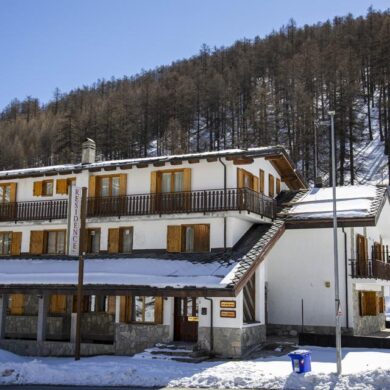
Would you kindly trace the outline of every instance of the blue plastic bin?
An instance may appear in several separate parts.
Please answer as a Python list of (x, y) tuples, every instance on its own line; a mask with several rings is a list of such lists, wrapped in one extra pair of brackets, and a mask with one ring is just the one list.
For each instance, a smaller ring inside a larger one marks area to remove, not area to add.
[(292, 352), (287, 355), (291, 358), (293, 372), (298, 373), (303, 373), (310, 372), (311, 370), (311, 352), (306, 350), (296, 350)]

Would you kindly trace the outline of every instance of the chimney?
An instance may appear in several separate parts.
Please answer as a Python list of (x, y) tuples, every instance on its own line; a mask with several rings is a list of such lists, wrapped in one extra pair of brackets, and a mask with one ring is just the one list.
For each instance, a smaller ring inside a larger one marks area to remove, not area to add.
[(317, 176), (315, 179), (315, 187), (318, 188), (322, 188), (323, 186), (323, 181), (321, 176)]
[(81, 163), (84, 164), (88, 164), (95, 163), (96, 149), (96, 144), (92, 139), (88, 138), (82, 143), (82, 154)]

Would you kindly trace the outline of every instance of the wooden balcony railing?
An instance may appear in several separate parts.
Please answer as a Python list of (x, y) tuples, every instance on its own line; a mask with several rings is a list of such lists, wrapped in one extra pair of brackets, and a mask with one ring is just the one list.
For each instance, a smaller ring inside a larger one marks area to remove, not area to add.
[[(102, 197), (88, 198), (87, 217), (113, 217), (172, 214), (181, 213), (203, 213), (223, 211), (246, 211), (270, 218), (275, 218), (276, 210), (276, 202), (271, 198), (247, 188), (242, 189), (230, 188), (231, 189), (203, 190), (171, 193), (141, 194), (111, 197)], [(0, 221), (23, 221), (42, 220), (63, 219), (67, 218), (68, 200), (37, 201), (8, 203), (0, 203)]]
[(351, 273), (353, 278), (366, 278), (373, 279), (390, 280), (390, 263), (382, 260), (371, 260), (373, 259), (365, 260), (357, 260), (353, 259), (351, 262)]
[(23, 202), (0, 203), (0, 221), (22, 221), (43, 220), (62, 219), (67, 218), (68, 201), (66, 200), (31, 201)]
[(255, 213), (265, 217), (274, 218), (276, 210), (276, 204), (274, 200), (261, 194), (247, 188), (243, 189), (234, 189), (201, 190), (184, 192), (144, 194), (114, 197), (88, 198), (88, 217), (121, 216), (132, 216), (185, 213), (202, 213), (224, 211), (246, 211)]

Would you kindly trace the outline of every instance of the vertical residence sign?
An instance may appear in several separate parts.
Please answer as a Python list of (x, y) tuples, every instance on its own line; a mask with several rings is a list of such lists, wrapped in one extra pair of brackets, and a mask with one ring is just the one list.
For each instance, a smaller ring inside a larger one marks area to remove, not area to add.
[(80, 256), (80, 243), (81, 221), (82, 190), (82, 187), (71, 186), (69, 191), (68, 214), (68, 256)]

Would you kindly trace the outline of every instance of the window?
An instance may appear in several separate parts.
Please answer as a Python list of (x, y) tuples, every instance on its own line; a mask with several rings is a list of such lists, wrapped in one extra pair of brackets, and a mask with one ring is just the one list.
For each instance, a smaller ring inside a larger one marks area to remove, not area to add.
[(100, 238), (101, 234), (100, 229), (87, 229), (87, 253), (92, 253), (96, 254), (100, 252)]
[(64, 229), (59, 231), (46, 231), (46, 249), (45, 253), (50, 254), (64, 254), (65, 252), (65, 233)]
[(253, 190), (257, 192), (259, 189), (259, 178), (251, 173), (241, 168), (237, 168), (237, 184), (238, 188), (248, 188)]
[(51, 295), (50, 298), (49, 309), (49, 313), (52, 314), (65, 314), (67, 309), (67, 296), (65, 295)]
[(16, 202), (16, 183), (4, 183), (0, 184), (0, 203), (3, 203)]
[(11, 253), (12, 232), (0, 232), (0, 255), (4, 256), (12, 254)]
[(281, 191), (281, 181), (278, 177), (276, 180), (276, 194), (278, 195)]
[(56, 193), (59, 194), (68, 194), (68, 187), (76, 184), (76, 178), (68, 178), (66, 179), (57, 179), (56, 182)]
[(210, 250), (210, 224), (195, 224), (193, 225), (169, 225), (167, 231), (167, 252), (206, 252)]
[(275, 183), (274, 176), (271, 174), (269, 174), (269, 195), (272, 199), (274, 197), (275, 193)]
[(53, 194), (53, 180), (44, 180), (42, 183), (42, 195), (45, 196), (52, 196)]
[[(96, 179), (96, 197), (109, 197), (125, 195), (126, 193), (126, 182), (127, 174), (119, 174), (121, 175), (97, 176)], [(90, 185), (94, 185), (91, 182)]]
[(243, 290), (243, 317), (244, 323), (250, 323), (255, 322), (255, 314), (256, 292), (256, 278), (254, 273), (245, 286)]
[(115, 228), (109, 229), (108, 234), (108, 253), (131, 253), (133, 249), (133, 227), (122, 227), (120, 228)]
[(10, 294), (8, 300), (8, 310), (10, 315), (23, 315), (24, 313), (24, 294)]
[(264, 189), (265, 181), (265, 175), (264, 170), (260, 169), (259, 172), (259, 192), (264, 194), (265, 188)]

